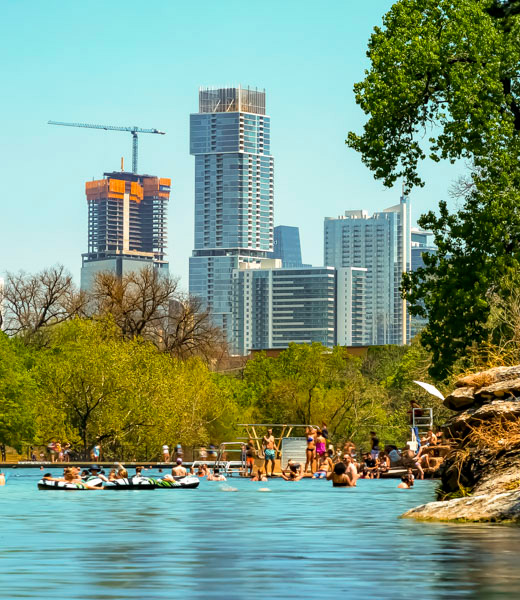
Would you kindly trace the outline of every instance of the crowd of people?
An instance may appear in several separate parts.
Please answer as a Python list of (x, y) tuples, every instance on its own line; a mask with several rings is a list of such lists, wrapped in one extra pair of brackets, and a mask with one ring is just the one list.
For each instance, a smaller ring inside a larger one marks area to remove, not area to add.
[[(320, 428), (307, 427), (305, 431), (306, 441), (306, 459), (304, 465), (290, 460), (280, 474), (285, 481), (298, 481), (308, 474), (314, 478), (332, 480), (334, 486), (355, 486), (357, 479), (376, 479), (387, 473), (394, 466), (408, 469), (405, 477), (408, 487), (412, 487), (414, 478), (424, 479), (426, 470), (430, 468), (430, 455), (426, 448), (442, 443), (442, 433), (435, 434), (431, 428), (419, 443), (419, 449), (415, 451), (407, 446), (401, 450), (393, 445), (387, 445), (381, 448), (379, 439), (375, 431), (370, 432), (370, 451), (359, 452), (355, 444), (350, 440), (337, 447), (329, 443), (329, 435), (326, 423), (322, 423)], [(246, 474), (253, 481), (267, 481), (268, 475), (273, 476), (278, 449), (272, 429), (268, 429), (266, 434), (262, 439), (262, 452), (257, 453), (253, 440), (249, 439), (243, 448), (243, 459), (246, 465)], [(255, 468), (255, 458), (256, 454), (265, 461), (263, 468)]]

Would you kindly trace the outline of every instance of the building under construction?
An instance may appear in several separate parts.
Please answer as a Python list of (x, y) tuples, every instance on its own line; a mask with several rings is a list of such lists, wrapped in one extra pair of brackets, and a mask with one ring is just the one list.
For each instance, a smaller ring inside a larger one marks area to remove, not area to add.
[(104, 173), (104, 179), (86, 182), (86, 192), (88, 207), (88, 252), (82, 255), (81, 288), (89, 289), (97, 272), (110, 271), (120, 276), (148, 265), (152, 265), (167, 274), (168, 270), (168, 263), (165, 258), (167, 241), (167, 207), (170, 194), (171, 179), (124, 172)]

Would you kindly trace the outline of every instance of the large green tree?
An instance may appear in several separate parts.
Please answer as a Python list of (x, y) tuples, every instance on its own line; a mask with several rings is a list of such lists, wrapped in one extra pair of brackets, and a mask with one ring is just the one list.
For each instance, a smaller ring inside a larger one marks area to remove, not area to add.
[(30, 443), (34, 439), (35, 431), (35, 419), (38, 391), (28, 369), (30, 358), (25, 348), (15, 340), (11, 340), (0, 330), (0, 443), (14, 447), (19, 451), (25, 443)]
[(368, 117), (362, 134), (350, 133), (347, 143), (362, 154), (363, 162), (389, 187), (402, 177), (408, 190), (423, 183), (419, 173), (419, 163), (428, 156), (434, 161), (466, 159), (470, 174), (465, 185), (458, 186), (463, 207), (451, 215), (445, 202), (441, 202), (438, 215), (430, 211), (419, 220), (420, 225), (434, 232), (438, 253), (425, 258), (426, 268), (404, 278), (403, 290), (413, 313), (428, 316), (428, 325), (421, 338), (433, 355), (432, 374), (443, 377), (471, 343), (481, 341), (486, 334), (485, 324), (489, 314), (489, 293), (498, 291), (505, 275), (520, 268), (520, 0), (398, 0), (384, 18), (382, 27), (376, 27), (370, 39), (367, 54), (371, 64), (363, 81), (355, 85), (356, 100)]

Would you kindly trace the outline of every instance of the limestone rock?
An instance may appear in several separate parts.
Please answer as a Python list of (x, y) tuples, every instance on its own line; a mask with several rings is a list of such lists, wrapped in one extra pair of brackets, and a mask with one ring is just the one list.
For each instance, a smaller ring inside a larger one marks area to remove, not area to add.
[[(488, 386), (483, 387), (475, 392), (475, 398), (483, 399), (500, 398), (506, 399), (512, 395), (515, 396), (520, 392), (520, 377), (509, 380), (499, 381)], [(469, 388), (457, 388), (464, 390)]]
[(496, 419), (512, 419), (520, 417), (520, 402), (502, 401), (495, 401), (488, 404), (473, 407), (451, 418), (443, 427), (444, 434), (448, 438), (463, 439), (470, 431), (472, 427), (484, 421), (490, 421)]
[(496, 522), (505, 521), (520, 522), (520, 490), (498, 493), (490, 493), (425, 504), (412, 509), (403, 514), (402, 517), (423, 520), (448, 521), (465, 520), (477, 522)]
[(456, 387), (466, 387), (479, 388), (491, 385), (492, 384), (501, 381), (520, 378), (520, 365), (516, 365), (511, 367), (504, 367), (506, 366), (492, 368), (484, 371), (468, 375), (458, 380), (455, 384)]
[(444, 399), (444, 406), (451, 410), (460, 411), (467, 409), (475, 404), (474, 388), (470, 387), (457, 387)]

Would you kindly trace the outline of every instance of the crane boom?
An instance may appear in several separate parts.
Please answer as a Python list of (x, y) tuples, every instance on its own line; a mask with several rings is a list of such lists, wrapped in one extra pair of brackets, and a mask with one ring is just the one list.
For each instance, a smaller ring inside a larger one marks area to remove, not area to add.
[(110, 131), (123, 131), (130, 132), (133, 138), (132, 157), (132, 165), (133, 173), (137, 173), (138, 153), (138, 133), (148, 133), (164, 135), (166, 133), (155, 128), (151, 129), (146, 129), (135, 126), (122, 127), (116, 126), (91, 124), (81, 123), (61, 122), (49, 120), (47, 124), (55, 125), (75, 127), (96, 129), (100, 129)]

